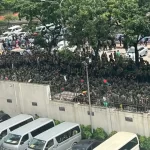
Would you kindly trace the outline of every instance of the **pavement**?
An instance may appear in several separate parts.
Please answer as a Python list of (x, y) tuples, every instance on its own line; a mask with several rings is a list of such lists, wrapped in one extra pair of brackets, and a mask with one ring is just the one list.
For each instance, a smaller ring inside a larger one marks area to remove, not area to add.
[[(120, 54), (125, 55), (126, 53), (125, 49), (121, 46), (118, 44), (116, 45), (116, 49), (109, 50), (105, 51), (104, 52), (106, 52), (106, 53), (109, 58), (109, 55), (115, 51), (119, 50)], [(150, 62), (150, 44), (147, 45), (147, 46), (149, 50), (147, 55), (143, 57), (143, 59), (149, 62)], [(103, 53), (103, 51), (102, 50), (99, 54), (101, 55)]]

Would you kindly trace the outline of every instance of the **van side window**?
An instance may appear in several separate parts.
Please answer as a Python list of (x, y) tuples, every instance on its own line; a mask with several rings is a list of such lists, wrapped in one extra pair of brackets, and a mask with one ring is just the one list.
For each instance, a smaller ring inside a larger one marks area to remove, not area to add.
[(76, 127), (72, 129), (72, 134), (73, 136), (79, 133), (80, 133), (80, 129), (79, 126)]
[(53, 139), (49, 141), (46, 146), (45, 150), (47, 150), (54, 145), (54, 140)]
[(39, 134), (53, 127), (54, 127), (54, 123), (52, 122), (49, 123), (31, 132), (31, 135), (34, 137)]
[(1, 139), (7, 135), (7, 128), (6, 130), (2, 131), (0, 135), (0, 139)]
[(15, 126), (10, 127), (10, 131), (12, 131), (30, 122), (33, 121), (33, 118), (31, 118), (29, 119), (24, 121), (15, 125)]
[(33, 121), (33, 118), (31, 118), (25, 121), (27, 122), (25, 123), (29, 123)]
[(79, 133), (80, 131), (80, 130), (79, 126), (78, 126), (74, 128), (56, 137), (57, 142), (60, 143), (66, 140)]
[(27, 133), (26, 135), (24, 135), (21, 141), (21, 145), (25, 143), (29, 138), (28, 134)]

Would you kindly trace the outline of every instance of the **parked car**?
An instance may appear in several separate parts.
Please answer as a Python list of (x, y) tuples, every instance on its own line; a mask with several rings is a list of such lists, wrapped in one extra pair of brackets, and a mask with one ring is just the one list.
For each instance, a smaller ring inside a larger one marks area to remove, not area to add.
[(13, 26), (7, 29), (9, 30), (3, 33), (4, 34), (17, 33), (22, 31), (22, 30), (21, 26), (17, 25)]
[(72, 149), (73, 150), (92, 150), (96, 147), (101, 143), (103, 142), (93, 139), (88, 139), (86, 140), (82, 140), (78, 143), (73, 146)]
[[(130, 58), (135, 61), (135, 49), (132, 45), (132, 47), (128, 48), (126, 55), (129, 59)], [(139, 54), (140, 57), (145, 56), (148, 54), (148, 48), (144, 46), (138, 46), (138, 49), (137, 47)]]
[(60, 51), (66, 48), (67, 49), (71, 51), (72, 52), (74, 52), (77, 48), (77, 46), (76, 45), (71, 47), (69, 45), (68, 41), (65, 41), (65, 44), (64, 41), (60, 41), (57, 45), (58, 49), (58, 51)]
[(9, 115), (2, 112), (0, 112), (0, 123), (9, 119), (11, 117)]

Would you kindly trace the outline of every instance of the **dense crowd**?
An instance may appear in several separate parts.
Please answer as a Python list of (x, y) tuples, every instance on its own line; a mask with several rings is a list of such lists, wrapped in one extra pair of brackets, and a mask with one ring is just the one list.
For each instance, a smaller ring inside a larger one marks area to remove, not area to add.
[(15, 34), (10, 35), (6, 38), (1, 40), (2, 44), (1, 49), (4, 50), (10, 50), (21, 47), (24, 48), (29, 48), (34, 46), (34, 40), (33, 36), (30, 35), (30, 37), (26, 32), (26, 34), (24, 33), (20, 33), (22, 34), (17, 34), (19, 35)]
[(37, 51), (33, 50), (31, 55), (18, 55), (8, 52), (0, 56), (0, 80), (11, 80), (21, 82), (26, 82), (42, 84), (51, 84), (51, 89), (52, 95), (60, 93), (64, 91), (68, 91), (79, 94), (72, 100), (81, 103), (88, 103), (87, 87), (86, 78), (86, 72), (85, 67), (82, 62), (85, 60), (91, 60), (88, 66), (90, 86), (91, 101), (93, 105), (101, 105), (107, 107), (114, 107), (122, 109), (128, 109), (141, 111), (145, 111), (149, 110), (150, 104), (150, 65), (141, 58), (140, 61), (140, 67), (138, 70), (134, 63), (131, 59), (127, 60), (120, 55), (119, 51), (113, 52), (107, 57), (106, 53), (102, 53), (99, 60), (95, 62), (95, 56), (91, 53), (83, 51), (81, 55), (78, 55), (78, 51), (73, 53), (69, 51), (65, 51), (59, 52), (56, 51), (52, 54)]

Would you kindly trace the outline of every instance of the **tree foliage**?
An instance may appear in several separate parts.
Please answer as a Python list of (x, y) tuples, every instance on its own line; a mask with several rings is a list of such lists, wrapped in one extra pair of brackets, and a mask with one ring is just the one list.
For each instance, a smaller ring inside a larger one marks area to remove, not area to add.
[[(95, 1), (87, 0), (66, 0), (62, 1), (58, 0), (54, 1), (45, 0), (45, 2), (34, 0), (18, 0), (15, 6), (15, 10), (19, 12), (19, 16), (22, 18), (26, 18), (29, 22), (29, 24), (32, 24), (32, 20), (35, 19), (39, 20), (42, 25), (53, 23), (56, 27), (60, 26), (60, 31), (63, 26), (65, 26), (69, 32), (64, 37), (69, 41), (71, 45), (77, 45), (79, 49), (84, 46), (85, 42), (88, 41), (90, 46), (91, 45), (95, 52), (95, 59), (97, 59), (98, 51), (101, 47), (101, 42), (113, 37), (119, 30), (125, 35), (125, 39), (128, 44), (127, 46), (132, 45), (135, 47), (135, 56), (137, 65), (138, 65), (139, 55), (138, 57), (137, 45), (140, 40), (146, 36), (150, 34), (150, 15), (147, 15), (150, 9), (150, 4), (149, 0), (123, 0), (125, 1), (119, 0), (93, 0)], [(57, 35), (52, 37), (56, 40), (58, 35), (61, 33), (50, 32), (51, 38), (54, 33)], [(53, 41), (47, 46), (51, 49), (55, 42)], [(61, 2), (61, 7), (59, 6)]]
[(148, 3), (143, 1), (142, 6), (140, 0), (128, 0), (124, 1), (120, 0), (115, 0), (117, 1), (109, 0), (113, 2), (112, 3), (108, 5), (112, 5), (113, 4), (112, 14), (112, 18), (116, 18), (114, 19), (119, 23), (116, 25), (119, 25), (127, 41), (128, 45), (131, 45), (135, 47), (135, 53), (136, 63), (138, 66), (139, 60), (139, 58), (137, 48), (137, 44), (138, 44), (140, 40), (146, 36), (150, 35), (150, 19), (147, 15), (148, 12), (150, 7), (146, 7)]

